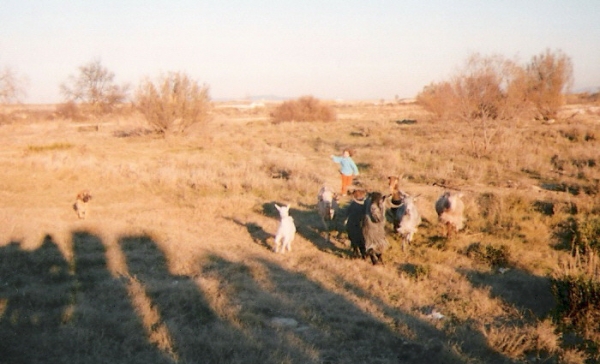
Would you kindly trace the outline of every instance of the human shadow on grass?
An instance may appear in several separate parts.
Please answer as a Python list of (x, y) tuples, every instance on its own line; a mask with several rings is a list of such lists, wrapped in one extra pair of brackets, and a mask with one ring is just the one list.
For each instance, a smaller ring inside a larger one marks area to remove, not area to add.
[[(236, 262), (214, 255), (198, 262), (198, 275), (193, 277), (173, 274), (169, 270), (167, 259), (157, 243), (147, 236), (125, 236), (118, 241), (126, 262), (126, 276), (116, 278), (108, 271), (105, 246), (98, 237), (86, 232), (73, 233), (73, 261), (67, 262), (51, 238), (47, 237), (41, 247), (33, 251), (24, 251), (16, 241), (0, 249), (0, 300), (3, 310), (0, 319), (0, 362), (15, 363), (23, 362), (148, 363), (252, 362), (269, 363), (295, 362), (302, 363), (425, 363), (459, 363), (465, 361), (444, 349), (443, 344), (421, 344), (440, 334), (423, 322), (412, 324), (425, 327), (416, 338), (406, 338), (391, 328), (388, 321), (375, 317), (341, 294), (335, 293), (301, 273), (291, 272), (268, 260)], [(139, 305), (134, 306), (128, 283), (137, 281), (159, 316), (155, 323), (147, 329), (140, 318)], [(370, 300), (388, 317), (409, 321), (411, 316), (381, 302), (367, 293), (346, 284), (362, 300)], [(153, 331), (162, 326), (166, 327), (172, 341), (173, 356), (161, 350), (148, 340), (149, 330)]]
[[(292, 203), (289, 213), (293, 218), (296, 228), (296, 233), (300, 235), (310, 242), (321, 251), (330, 253), (342, 257), (350, 257), (350, 251), (344, 247), (340, 247), (341, 243), (334, 243), (334, 239), (330, 239), (321, 235), (322, 223), (316, 210), (310, 209), (304, 210), (296, 208)], [(263, 214), (279, 221), (280, 216), (274, 204), (282, 205), (282, 203), (273, 201), (268, 203), (263, 204)]]
[(73, 251), (73, 262), (67, 262), (51, 236), (47, 235), (39, 248), (32, 251), (24, 251), (16, 241), (0, 249), (0, 302), (5, 301), (5, 310), (0, 319), (0, 363), (69, 363), (73, 362), (98, 363), (168, 363), (172, 362), (147, 340), (142, 324), (130, 302), (124, 285), (107, 271), (104, 247), (99, 238), (84, 232), (77, 232), (72, 235)]
[[(462, 363), (479, 362), (504, 364), (519, 363), (499, 353), (488, 345), (487, 341), (483, 334), (468, 327), (453, 329), (453, 337), (438, 329), (429, 320), (438, 320), (434, 316), (426, 320), (416, 315), (389, 305), (370, 292), (349, 282), (345, 282), (344, 287), (362, 300), (366, 300), (370, 302), (390, 321), (397, 327), (401, 327), (412, 332), (411, 339), (406, 341), (402, 344), (403, 350), (399, 356), (402, 363), (408, 362), (437, 363)], [(461, 352), (465, 354), (465, 360), (452, 353), (452, 348), (447, 345), (453, 342), (459, 342)], [(431, 307), (420, 307), (421, 313), (427, 315), (431, 314)], [(407, 268), (402, 265), (397, 268), (399, 271)], [(450, 320), (446, 316), (443, 320)]]
[(229, 299), (228, 292), (243, 284), (237, 279), (240, 274), (243, 280), (247, 276), (246, 271), (235, 266), (224, 266), (218, 261), (210, 258), (199, 277), (209, 279), (215, 268), (222, 274), (230, 279), (227, 285), (211, 292), (210, 301), (194, 277), (170, 273), (167, 260), (157, 243), (147, 236), (128, 236), (120, 239), (120, 245), (125, 255), (129, 271), (141, 284), (171, 336), (173, 344), (173, 350), (179, 362), (188, 363), (278, 363), (285, 362), (288, 356), (297, 357), (297, 362), (310, 363), (310, 358), (303, 354), (291, 343), (286, 343), (284, 338), (280, 338), (272, 345), (265, 343), (262, 338), (248, 335), (247, 330), (240, 326), (239, 318), (231, 317), (229, 311), (241, 311), (248, 300), (252, 302), (252, 297), (245, 297), (243, 302)]
[[(393, 329), (394, 325), (371, 314), (343, 295), (332, 291), (301, 273), (288, 271), (275, 263), (264, 259), (240, 262), (233, 262), (219, 256), (212, 256), (207, 264), (202, 267), (202, 275), (211, 277), (219, 281), (219, 292), (230, 305), (239, 307), (233, 319), (241, 325), (249, 336), (260, 339), (265, 350), (273, 350), (275, 362), (284, 359), (282, 352), (287, 352), (287, 362), (332, 363), (457, 363), (467, 362), (453, 353), (440, 338), (442, 334), (431, 325), (409, 314), (404, 313), (379, 301), (367, 292), (360, 292), (360, 299), (374, 302), (388, 317), (398, 321), (411, 321), (411, 326), (419, 326), (418, 338), (410, 338)], [(260, 282), (253, 277), (260, 274)], [(494, 363), (506, 363), (509, 361), (494, 361)], [(361, 291), (355, 287), (350, 287), (356, 292)]]
[(491, 272), (482, 272), (467, 270), (460, 271), (476, 287), (490, 287), (492, 296), (499, 298), (512, 305), (524, 313), (532, 315), (538, 319), (543, 319), (547, 317), (555, 307), (557, 303), (552, 293), (551, 282), (551, 278), (537, 276), (516, 268), (512, 268), (503, 274), (495, 270)]

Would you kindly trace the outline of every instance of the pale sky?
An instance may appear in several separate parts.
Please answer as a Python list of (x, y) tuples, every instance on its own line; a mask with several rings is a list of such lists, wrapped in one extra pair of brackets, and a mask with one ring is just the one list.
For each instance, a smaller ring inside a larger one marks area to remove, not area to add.
[(499, 54), (524, 64), (547, 49), (560, 50), (572, 58), (574, 66), (574, 90), (600, 88), (600, 0), (305, 0), (301, 1), (279, 0), (172, 0), (168, 1), (138, 0), (0, 0), (0, 68), (9, 67), (28, 80), (26, 103), (51, 103), (63, 101), (59, 91), (60, 84), (78, 72), (78, 67), (97, 59), (114, 74), (116, 83), (128, 83), (135, 87), (144, 76), (155, 78), (165, 72), (180, 71), (209, 86), (212, 99), (239, 98), (262, 95), (296, 98), (307, 94), (324, 99), (375, 99), (412, 98), (429, 83), (448, 79), (470, 54), (477, 52), (483, 55)]

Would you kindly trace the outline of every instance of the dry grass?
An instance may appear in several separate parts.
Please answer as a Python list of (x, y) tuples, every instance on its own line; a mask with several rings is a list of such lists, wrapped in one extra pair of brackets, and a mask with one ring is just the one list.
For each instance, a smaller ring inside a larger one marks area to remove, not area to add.
[[(568, 220), (599, 211), (596, 186), (600, 177), (598, 156), (599, 115), (585, 113), (585, 119), (546, 124), (525, 120), (495, 124), (496, 136), (487, 144), (494, 152), (481, 155), (474, 127), (454, 121), (434, 122), (416, 105), (362, 103), (334, 104), (337, 123), (270, 123), (269, 108), (241, 110), (224, 105), (214, 109), (209, 122), (183, 136), (136, 132), (146, 127), (134, 114), (98, 120), (96, 129), (84, 129), (72, 121), (28, 118), (0, 125), (0, 166), (5, 173), (0, 182), (0, 362), (173, 363), (221, 362), (232, 363), (449, 363), (576, 362), (598, 360), (593, 346), (576, 332), (566, 332), (550, 319), (555, 304), (550, 281), (564, 269), (559, 263), (569, 256)], [(417, 205), (425, 219), (408, 253), (401, 252), (399, 239), (389, 233), (392, 249), (385, 254), (386, 265), (374, 267), (365, 261), (351, 259), (344, 233), (329, 242), (316, 210), (316, 194), (323, 183), (339, 188), (338, 175), (328, 156), (344, 147), (354, 148), (362, 182), (369, 190), (387, 191), (387, 176), (404, 174), (401, 187), (411, 194), (420, 194)], [(468, 226), (453, 240), (444, 239), (432, 204), (443, 191), (439, 184), (464, 191)], [(298, 231), (291, 254), (275, 255), (271, 250), (279, 219), (273, 203), (290, 203)], [(79, 220), (71, 207), (78, 190), (89, 189), (94, 197), (86, 220)]]

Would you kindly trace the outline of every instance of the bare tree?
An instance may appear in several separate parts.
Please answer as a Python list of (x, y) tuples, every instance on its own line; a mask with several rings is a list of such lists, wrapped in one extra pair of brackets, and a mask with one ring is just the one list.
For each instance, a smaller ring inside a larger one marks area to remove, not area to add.
[(75, 76), (71, 75), (66, 82), (60, 85), (60, 90), (67, 102), (80, 102), (89, 105), (95, 113), (103, 113), (112, 111), (116, 104), (122, 103), (126, 98), (128, 87), (127, 85), (119, 86), (114, 83), (114, 73), (102, 66), (100, 60), (94, 60), (84, 65), (79, 67), (79, 74)]
[(160, 77), (156, 82), (146, 79), (138, 87), (135, 97), (135, 106), (140, 111), (155, 130), (163, 134), (168, 132), (177, 133), (184, 133), (190, 126), (208, 121), (208, 116), (211, 105), (208, 86), (204, 85), (200, 86), (197, 81), (180, 72), (172, 72)]
[(20, 101), (21, 97), (25, 95), (26, 79), (19, 77), (17, 73), (11, 67), (6, 67), (0, 71), (0, 103), (8, 103)]
[(523, 75), (522, 69), (513, 61), (499, 55), (485, 56), (475, 53), (468, 57), (463, 67), (457, 71), (454, 77), (449, 81), (432, 84), (424, 88), (417, 97), (418, 102), (439, 118), (448, 118), (466, 121), (472, 129), (473, 136), (471, 141), (474, 154), (478, 157), (490, 154), (497, 135), (497, 120), (505, 120), (514, 117), (523, 109), (524, 99), (516, 94), (512, 86), (517, 79)]
[(555, 118), (559, 109), (564, 103), (564, 93), (568, 92), (573, 82), (573, 65), (571, 59), (560, 50), (553, 52), (548, 49), (545, 52), (533, 57), (531, 61), (526, 67), (526, 91), (527, 99), (533, 103), (542, 118), (546, 120)]
[(511, 86), (522, 75), (521, 68), (515, 62), (499, 55), (485, 56), (475, 53), (468, 57), (463, 68), (459, 69), (451, 80), (432, 84), (424, 88), (417, 97), (417, 101), (430, 111), (440, 117), (445, 116), (470, 121), (483, 119), (487, 120), (506, 119), (515, 116), (517, 110), (523, 108), (519, 104), (524, 102), (522, 97), (512, 96), (513, 90)]

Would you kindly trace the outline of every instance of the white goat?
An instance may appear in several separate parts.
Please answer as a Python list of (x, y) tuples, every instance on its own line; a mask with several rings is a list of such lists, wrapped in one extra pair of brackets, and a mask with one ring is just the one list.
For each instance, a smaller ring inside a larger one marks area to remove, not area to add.
[(336, 210), (338, 208), (337, 201), (338, 196), (329, 186), (323, 185), (320, 189), (318, 193), (317, 199), (318, 199), (317, 205), (317, 209), (320, 217), (326, 230), (329, 232), (329, 226), (328, 222), (333, 221), (335, 216)]
[(462, 200), (463, 194), (462, 192), (454, 192), (445, 191), (436, 202), (435, 207), (440, 222), (445, 225), (446, 238), (450, 238), (453, 230), (456, 233), (464, 228), (464, 204)]
[(286, 250), (291, 252), (291, 244), (295, 236), (296, 229), (295, 224), (293, 218), (289, 214), (290, 204), (284, 206), (280, 206), (275, 203), (275, 206), (279, 212), (280, 216), (280, 224), (277, 231), (275, 239), (274, 252), (279, 253), (277, 252), (285, 253)]
[(415, 203), (418, 196), (410, 196), (405, 194), (401, 204), (396, 210), (396, 213), (394, 217), (394, 229), (402, 238), (402, 250), (405, 251), (412, 241), (413, 237), (422, 221), (421, 215), (419, 212)]

